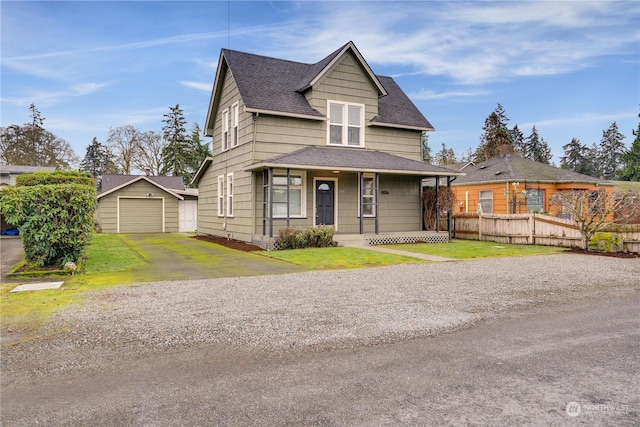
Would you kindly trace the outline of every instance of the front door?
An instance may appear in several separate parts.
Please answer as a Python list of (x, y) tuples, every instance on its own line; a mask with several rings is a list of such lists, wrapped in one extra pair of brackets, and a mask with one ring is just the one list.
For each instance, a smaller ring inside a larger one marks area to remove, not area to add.
[(316, 208), (315, 206), (316, 214), (316, 225), (334, 225), (335, 221), (334, 214), (334, 194), (335, 182), (327, 180), (318, 180), (315, 185), (316, 197)]

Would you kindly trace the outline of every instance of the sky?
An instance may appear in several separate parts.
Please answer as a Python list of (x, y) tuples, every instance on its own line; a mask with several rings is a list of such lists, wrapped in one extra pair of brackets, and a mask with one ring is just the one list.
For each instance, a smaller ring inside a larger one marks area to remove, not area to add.
[(433, 153), (445, 144), (459, 155), (478, 146), (485, 118), (501, 103), (512, 127), (517, 124), (526, 138), (534, 127), (551, 148), (555, 164), (564, 153), (562, 147), (575, 138), (589, 146), (600, 141), (603, 132), (615, 121), (630, 148), (640, 112), (640, 2), (636, 1), (394, 1), (187, 1), (0, 1), (0, 126), (29, 123), (29, 105), (34, 103), (45, 119), (44, 127), (69, 143), (81, 159), (93, 138), (106, 143), (109, 129), (130, 124), (143, 131), (161, 131), (168, 108), (180, 104), (190, 129), (197, 122), (203, 128), (221, 48), (225, 48), (306, 63), (316, 63), (349, 41), (353, 41), (376, 75), (392, 76), (436, 129), (428, 137)]

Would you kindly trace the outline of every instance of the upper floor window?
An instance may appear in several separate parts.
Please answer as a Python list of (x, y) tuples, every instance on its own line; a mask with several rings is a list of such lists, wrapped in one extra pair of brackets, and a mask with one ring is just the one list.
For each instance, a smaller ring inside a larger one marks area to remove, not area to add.
[(221, 117), (222, 123), (222, 132), (221, 139), (222, 151), (226, 151), (229, 147), (229, 110), (225, 109), (222, 113)]
[(231, 147), (234, 147), (238, 145), (238, 135), (239, 113), (239, 107), (238, 103), (232, 104), (231, 111), (232, 128), (231, 131)]
[(364, 147), (364, 105), (339, 102), (333, 101), (329, 101), (328, 105), (329, 117), (328, 144), (333, 145), (343, 145), (359, 147)]

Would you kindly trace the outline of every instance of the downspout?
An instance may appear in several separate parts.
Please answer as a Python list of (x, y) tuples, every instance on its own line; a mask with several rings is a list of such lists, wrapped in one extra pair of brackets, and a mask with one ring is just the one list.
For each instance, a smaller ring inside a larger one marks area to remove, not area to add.
[(253, 113), (253, 125), (252, 123), (253, 128), (252, 133), (253, 133), (252, 142), (252, 146), (251, 163), (255, 163), (255, 150), (256, 146), (257, 130), (257, 122), (259, 115), (259, 113)]

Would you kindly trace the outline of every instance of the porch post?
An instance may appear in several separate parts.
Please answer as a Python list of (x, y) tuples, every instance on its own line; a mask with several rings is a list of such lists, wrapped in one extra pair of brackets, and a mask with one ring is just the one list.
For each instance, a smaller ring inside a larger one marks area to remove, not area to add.
[(374, 207), (375, 209), (375, 235), (379, 234), (379, 200), (380, 196), (379, 185), (379, 173), (375, 172), (375, 203)]
[(440, 231), (439, 230), (440, 210), (440, 206), (438, 202), (439, 198), (439, 176), (435, 176), (435, 190), (436, 208), (435, 229), (436, 232)]
[(269, 238), (273, 237), (273, 169), (271, 166), (269, 169), (269, 189), (268, 187), (269, 195)]
[[(451, 228), (452, 222), (452, 212), (451, 212), (454, 207), (455, 206), (450, 206), (447, 212), (447, 219), (448, 223), (447, 227), (448, 231), (448, 239), (451, 240), (452, 236), (452, 226)], [(450, 193), (451, 187), (451, 183), (452, 181), (450, 176), (447, 176), (447, 187), (449, 191), (449, 195)]]
[(263, 168), (262, 173), (262, 198), (263, 196), (262, 205), (262, 236), (266, 235), (266, 230), (267, 214), (268, 210), (267, 206), (268, 200), (268, 170)]
[(286, 188), (287, 192), (286, 196), (287, 210), (287, 214), (286, 223), (288, 228), (290, 225), (290, 205), (289, 207), (290, 199), (289, 201), (290, 195), (289, 197), (290, 189), (290, 170), (291, 169), (287, 168), (287, 183)]
[(364, 206), (363, 202), (364, 182), (364, 174), (363, 172), (359, 172), (359, 182), (360, 180), (359, 187), (359, 211), (360, 215), (359, 220), (359, 226), (360, 234), (364, 234), (363, 231)]

